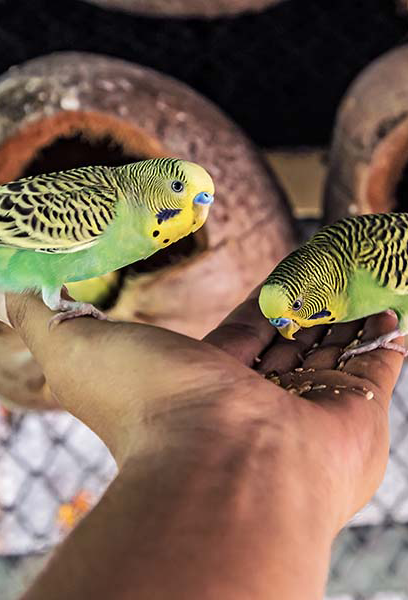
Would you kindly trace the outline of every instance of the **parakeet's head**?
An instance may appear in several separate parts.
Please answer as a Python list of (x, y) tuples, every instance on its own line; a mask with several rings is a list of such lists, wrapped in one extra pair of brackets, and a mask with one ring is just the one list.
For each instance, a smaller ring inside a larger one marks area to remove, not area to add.
[(329, 261), (314, 248), (306, 245), (285, 258), (275, 269), (267, 279), (260, 292), (259, 303), (262, 313), (279, 332), (283, 337), (293, 340), (293, 335), (302, 327), (311, 327), (315, 325), (332, 323), (341, 319), (344, 314), (345, 295), (340, 294), (335, 283), (336, 273), (331, 270)]
[(174, 158), (161, 158), (142, 161), (120, 168), (122, 172), (128, 175), (127, 182), (134, 190), (134, 194), (139, 204), (147, 208), (152, 218), (147, 235), (156, 238), (157, 245), (165, 246), (188, 234), (200, 228), (205, 222), (214, 199), (214, 185), (211, 177), (205, 169), (198, 164)]

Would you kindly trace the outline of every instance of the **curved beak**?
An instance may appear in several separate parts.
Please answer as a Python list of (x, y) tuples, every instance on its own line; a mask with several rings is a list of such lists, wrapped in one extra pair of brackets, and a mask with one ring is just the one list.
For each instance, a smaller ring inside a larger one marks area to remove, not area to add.
[(208, 216), (210, 208), (214, 200), (214, 196), (207, 192), (201, 192), (194, 197), (193, 202), (194, 220), (194, 224), (192, 228), (193, 233), (197, 231), (205, 222)]
[(297, 323), (290, 319), (281, 317), (279, 318), (269, 319), (270, 323), (277, 328), (280, 334), (285, 338), (290, 340), (294, 340), (293, 335), (301, 328)]
[(288, 321), (290, 322), (286, 325), (282, 327), (278, 328), (279, 333), (285, 338), (289, 340), (294, 340), (295, 338), (293, 337), (296, 332), (300, 329), (299, 325), (293, 321)]

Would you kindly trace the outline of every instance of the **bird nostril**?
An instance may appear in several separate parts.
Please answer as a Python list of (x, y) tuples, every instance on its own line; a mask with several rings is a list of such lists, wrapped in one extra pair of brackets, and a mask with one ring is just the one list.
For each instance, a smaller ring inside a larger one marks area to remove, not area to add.
[(200, 192), (194, 199), (194, 203), (199, 204), (207, 205), (212, 203), (213, 199), (213, 197), (210, 193), (206, 192)]

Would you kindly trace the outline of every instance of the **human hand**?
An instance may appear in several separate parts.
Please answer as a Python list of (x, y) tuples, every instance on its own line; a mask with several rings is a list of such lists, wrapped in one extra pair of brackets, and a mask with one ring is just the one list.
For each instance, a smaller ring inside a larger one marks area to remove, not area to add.
[[(244, 304), (239, 307), (214, 331), (206, 339), (237, 358), (260, 375), (280, 386), (273, 392), (283, 400), (282, 414), (277, 416), (278, 422), (292, 423), (292, 435), (296, 435), (306, 454), (315, 454), (315, 472), (312, 479), (327, 475), (333, 495), (338, 501), (340, 527), (371, 498), (382, 479), (387, 462), (389, 445), (388, 412), (392, 392), (402, 365), (402, 356), (397, 352), (379, 350), (351, 358), (346, 363), (337, 361), (345, 348), (360, 341), (372, 339), (395, 328), (396, 317), (389, 313), (373, 316), (365, 320), (329, 327), (317, 326), (297, 333), (295, 341), (284, 340), (260, 313), (257, 299), (259, 290), (255, 291)], [(263, 392), (267, 398), (268, 392), (265, 388)]]
[[(209, 404), (217, 396), (232, 399), (230, 408), (237, 411), (240, 420), (260, 415), (274, 426), (275, 420), (283, 429), (283, 438), (296, 439), (311, 462), (312, 476), (327, 480), (337, 506), (339, 527), (370, 498), (382, 478), (388, 454), (388, 405), (402, 362), (396, 353), (381, 349), (349, 360), (342, 370), (337, 369), (337, 360), (343, 348), (354, 340), (363, 322), (334, 326), (329, 336), (326, 328), (316, 327), (300, 332), (295, 342), (284, 340), (261, 314), (257, 307), (257, 290), (202, 342), (151, 326), (122, 323), (104, 323), (82, 318), (48, 331), (49, 311), (39, 299), (31, 296), (8, 296), (7, 307), (11, 320), (44, 370), (48, 384), (59, 404), (85, 422), (103, 438), (121, 463), (133, 442), (128, 439), (129, 423), (139, 423), (163, 411)], [(393, 328), (394, 318), (386, 314), (366, 320), (363, 339), (369, 339)], [(264, 378), (270, 374), (278, 386)], [(167, 400), (169, 396), (175, 400), (171, 407)]]
[[(48, 330), (50, 312), (37, 297), (8, 297), (7, 306), (10, 319), (35, 356), (60, 404), (95, 430), (110, 447), (120, 466), (120, 474), (100, 503), (65, 542), (59, 553), (25, 598), (31, 600), (58, 595), (61, 599), (89, 597), (90, 591), (107, 599), (126, 599), (135, 588), (141, 600), (151, 598), (270, 598), (272, 588), (276, 598), (314, 600), (323, 596), (331, 545), (336, 532), (373, 494), (384, 472), (388, 446), (387, 408), (402, 361), (401, 355), (382, 349), (350, 359), (342, 371), (335, 368), (338, 356), (359, 331), (361, 323), (333, 327), (331, 334), (317, 327), (299, 334), (296, 343), (282, 339), (258, 311), (256, 293), (202, 342), (150, 326), (79, 319)], [(370, 338), (393, 328), (393, 317), (385, 315), (368, 319), (364, 325), (365, 336)], [(68, 565), (76, 575), (65, 590), (60, 586)], [(273, 370), (281, 385), (276, 385), (263, 376)]]

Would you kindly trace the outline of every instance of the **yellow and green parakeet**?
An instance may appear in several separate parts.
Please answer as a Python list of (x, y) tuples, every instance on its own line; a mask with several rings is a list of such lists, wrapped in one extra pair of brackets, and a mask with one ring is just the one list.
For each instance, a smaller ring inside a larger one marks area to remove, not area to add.
[(66, 300), (60, 297), (63, 283), (87, 279), (98, 276), (149, 256), (201, 227), (207, 218), (214, 195), (214, 186), (210, 175), (199, 165), (178, 159), (161, 158), (138, 162), (117, 167), (95, 166), (79, 168), (67, 171), (25, 178), (0, 186), (0, 291), (7, 292), (40, 291), (44, 302), (52, 311), (62, 311), (51, 320), (55, 323), (78, 316), (89, 315), (99, 318), (106, 317), (92, 305)]
[(303, 327), (355, 320), (390, 309), (396, 313), (400, 325), (395, 330), (376, 339), (346, 351), (342, 356), (341, 360), (378, 348), (386, 348), (406, 354), (405, 348), (391, 341), (397, 337), (408, 333), (408, 214), (400, 213), (370, 214), (343, 219), (334, 224), (323, 228), (301, 247), (282, 260), (267, 279), (260, 292), (259, 301), (261, 311), (286, 339), (294, 339), (293, 334)]

